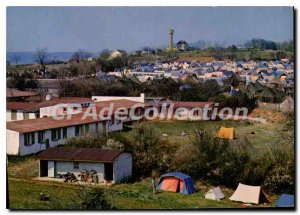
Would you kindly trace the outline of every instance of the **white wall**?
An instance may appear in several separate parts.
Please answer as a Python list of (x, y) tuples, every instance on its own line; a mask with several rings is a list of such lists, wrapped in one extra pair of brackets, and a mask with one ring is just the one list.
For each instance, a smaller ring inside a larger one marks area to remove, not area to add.
[(126, 97), (118, 96), (120, 97), (116, 96), (92, 96), (92, 100), (95, 102), (107, 101), (111, 101), (124, 99), (137, 102), (144, 103), (144, 99), (145, 97), (144, 93), (141, 93), (140, 97)]
[(17, 155), (19, 151), (19, 142), (20, 138), (19, 136), (19, 132), (14, 131), (6, 129), (6, 147), (7, 154), (12, 155)]
[[(11, 110), (6, 110), (6, 122), (14, 121), (23, 120), (24, 120), (24, 112), (22, 110), (18, 110), (16, 114), (17, 119), (16, 120), (12, 120), (11, 115), (11, 113), (12, 115)], [(29, 119), (35, 119), (36, 117), (35, 113), (29, 113)]]
[(11, 118), (11, 110), (6, 110), (6, 122), (8, 122), (12, 121)]
[[(73, 166), (73, 162), (69, 161), (55, 161), (55, 175), (60, 174), (66, 174), (67, 172), (74, 173), (77, 178), (78, 178), (78, 173), (80, 173), (80, 169), (81, 170), (85, 169), (89, 171), (93, 170), (97, 171), (98, 176), (99, 180), (104, 180), (104, 165), (103, 163), (89, 162), (79, 162), (79, 169), (74, 169)], [(48, 175), (48, 177), (52, 177), (50, 176)], [(48, 168), (49, 170), (49, 165)]]
[[(35, 134), (35, 143), (31, 145), (24, 145), (24, 135), (25, 134), (14, 131), (7, 129), (7, 153), (9, 154), (18, 155), (22, 155), (20, 156), (36, 153), (38, 152), (46, 149), (46, 144), (44, 143), (39, 143), (38, 140), (38, 132), (34, 132)], [(59, 128), (61, 129), (61, 139), (59, 140), (52, 141), (51, 138), (51, 130), (45, 130), (45, 134), (44, 140), (49, 139), (49, 147), (55, 147), (61, 144), (63, 144), (66, 139), (63, 139), (63, 128)], [(98, 122), (98, 130), (101, 131), (106, 134), (107, 132), (108, 127), (107, 126), (107, 122)], [(75, 137), (75, 126), (70, 126), (68, 127), (67, 128), (67, 138)], [(91, 123), (90, 125), (89, 123), (89, 130), (90, 132), (94, 131), (96, 127), (95, 123)]]
[(118, 182), (126, 177), (128, 177), (132, 176), (132, 155), (128, 153), (123, 153), (114, 161), (113, 166), (113, 178), (115, 182)]

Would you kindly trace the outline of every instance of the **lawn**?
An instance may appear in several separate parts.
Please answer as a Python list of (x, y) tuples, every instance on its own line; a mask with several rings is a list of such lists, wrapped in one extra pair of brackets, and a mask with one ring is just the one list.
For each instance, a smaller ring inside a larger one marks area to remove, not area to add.
[[(76, 189), (78, 189), (78, 185), (74, 184), (54, 182), (38, 181), (33, 179), (38, 176), (38, 161), (32, 156), (22, 157), (9, 157), (8, 168), (8, 184), (10, 208), (13, 209), (63, 209), (70, 208), (71, 199), (76, 193)], [(116, 208), (121, 209), (172, 209), (179, 208), (183, 209), (206, 208), (239, 208), (243, 205), (241, 203), (233, 202), (228, 199), (233, 192), (233, 190), (222, 188), (225, 194), (226, 198), (221, 201), (208, 200), (203, 198), (204, 193), (208, 191), (210, 187), (204, 186), (195, 186), (197, 193), (190, 195), (184, 195), (175, 193), (163, 192), (159, 192), (153, 195), (152, 191), (150, 179), (146, 179), (142, 181), (130, 184), (119, 184), (106, 189)], [(180, 136), (181, 132), (191, 133), (193, 129), (201, 127), (212, 132), (216, 132), (220, 126), (232, 127), (236, 127), (236, 137), (240, 138), (245, 135), (256, 148), (269, 148), (268, 144), (276, 142), (274, 130), (282, 125), (279, 124), (269, 123), (264, 124), (233, 121), (216, 121), (184, 122), (153, 122), (161, 132), (167, 134), (167, 137), (163, 137), (174, 143), (183, 144), (189, 142), (189, 136)], [(47, 202), (39, 201), (39, 192), (43, 192), (51, 196), (51, 200)], [(250, 131), (255, 131), (255, 135), (248, 135)]]
[[(152, 191), (150, 179), (148, 179), (141, 182), (130, 184), (125, 184), (115, 185), (109, 188), (106, 188), (107, 192), (106, 192), (113, 204), (118, 209), (186, 209), (209, 208), (240, 208), (243, 203), (233, 202), (228, 199), (234, 191), (223, 189), (226, 198), (220, 201), (208, 200), (203, 197), (204, 193), (210, 188), (199, 190), (195, 193), (191, 195), (185, 195), (176, 193), (164, 192), (159, 192), (153, 195)], [(31, 180), (9, 179), (9, 200), (11, 209), (72, 209), (71, 199), (75, 197), (78, 185), (74, 184), (36, 181)], [(50, 201), (39, 201), (39, 192), (43, 192), (49, 196), (50, 196)], [(264, 205), (260, 206), (258, 207), (264, 207)]]
[[(266, 124), (258, 123), (250, 123), (246, 121), (175, 121), (171, 122), (153, 122), (158, 129), (164, 134), (168, 135), (167, 137), (163, 137), (174, 143), (183, 144), (187, 143), (189, 140), (189, 136), (181, 136), (182, 130), (189, 134), (191, 134), (193, 130), (198, 128), (202, 128), (215, 134), (217, 134), (218, 130), (221, 126), (230, 127), (234, 127), (235, 129), (236, 138), (241, 138), (244, 136), (246, 136), (253, 146), (257, 148), (264, 149), (268, 149), (271, 143), (276, 143), (276, 134), (275, 130), (281, 127), (282, 125), (278, 123), (264, 123)], [(255, 134), (248, 134), (254, 130)]]

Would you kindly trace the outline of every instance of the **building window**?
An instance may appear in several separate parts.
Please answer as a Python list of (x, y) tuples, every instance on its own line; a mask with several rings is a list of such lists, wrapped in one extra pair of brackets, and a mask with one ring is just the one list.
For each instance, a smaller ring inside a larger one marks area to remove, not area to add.
[(78, 136), (80, 133), (80, 127), (81, 126), (77, 125), (75, 127), (75, 136)]
[(75, 136), (81, 135), (85, 135), (84, 134), (89, 132), (89, 126), (88, 124), (86, 125), (79, 125), (75, 126)]
[(33, 132), (29, 133), (24, 133), (24, 145), (29, 146), (27, 145), (31, 145), (35, 143), (35, 133)]
[(66, 139), (67, 137), (67, 127), (64, 127), (63, 130), (63, 139)]
[(55, 129), (52, 129), (51, 132), (51, 140), (54, 141), (61, 139), (61, 129), (59, 128)]
[(89, 124), (86, 124), (84, 127), (84, 131), (85, 135), (87, 133), (89, 133)]
[(28, 120), (29, 118), (29, 113), (23, 113), (23, 116), (24, 120)]
[(11, 110), (11, 119), (13, 120), (17, 120), (17, 110)]
[(79, 169), (79, 162), (73, 162), (73, 169)]
[(38, 131), (38, 141), (39, 143), (43, 143), (45, 140), (45, 132), (43, 131)]

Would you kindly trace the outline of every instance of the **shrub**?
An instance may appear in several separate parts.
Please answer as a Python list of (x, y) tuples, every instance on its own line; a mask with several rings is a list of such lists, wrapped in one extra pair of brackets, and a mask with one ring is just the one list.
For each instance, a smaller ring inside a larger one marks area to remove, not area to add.
[(222, 140), (207, 132), (203, 130), (195, 130), (190, 137), (190, 143), (181, 147), (177, 152), (175, 156), (177, 158), (174, 160), (175, 164), (175, 168), (179, 169), (186, 172), (192, 176), (197, 179), (205, 179), (203, 180), (213, 179), (218, 173), (218, 169), (223, 162), (227, 152), (228, 148), (227, 142)]
[(295, 179), (294, 150), (293, 145), (280, 144), (275, 147), (271, 148), (270, 152), (269, 161), (271, 163), (272, 167), (266, 177), (264, 181), (264, 187), (271, 192), (276, 193), (283, 193), (281, 192), (290, 193), (295, 193)]
[(95, 187), (81, 186), (76, 192), (75, 199), (73, 196), (72, 201), (74, 204), (74, 209), (92, 210), (99, 209), (106, 210), (110, 209), (114, 209), (114, 208), (111, 203), (106, 196), (103, 188)]
[(143, 177), (146, 176), (150, 176), (153, 170), (164, 171), (169, 169), (172, 157), (172, 153), (174, 148), (168, 141), (162, 139), (162, 136), (157, 128), (153, 124), (146, 122), (135, 124), (134, 123), (132, 131), (128, 133), (129, 135), (126, 148), (132, 152), (133, 158), (133, 170), (135, 175)]

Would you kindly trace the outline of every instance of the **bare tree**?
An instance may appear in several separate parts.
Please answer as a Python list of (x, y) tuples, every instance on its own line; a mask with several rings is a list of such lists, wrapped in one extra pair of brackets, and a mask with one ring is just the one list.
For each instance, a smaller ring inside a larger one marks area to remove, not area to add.
[(90, 53), (82, 49), (79, 50), (73, 53), (72, 58), (71, 56), (71, 60), (76, 60), (77, 62), (82, 61), (92, 56)]
[(37, 51), (34, 55), (35, 61), (42, 66), (43, 71), (45, 71), (45, 65), (47, 58), (47, 49), (45, 48), (44, 48), (37, 50)]
[(20, 59), (20, 58), (17, 54), (13, 54), (13, 57), (12, 55), (15, 65), (18, 65), (18, 63)]
[(39, 65), (44, 65), (47, 58), (47, 50), (46, 48), (42, 48), (42, 49), (37, 50), (34, 56), (37, 63), (41, 64)]

